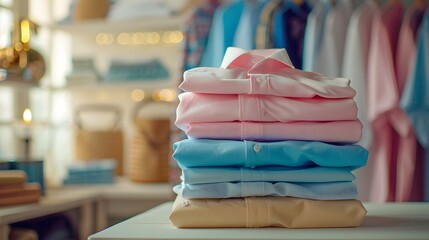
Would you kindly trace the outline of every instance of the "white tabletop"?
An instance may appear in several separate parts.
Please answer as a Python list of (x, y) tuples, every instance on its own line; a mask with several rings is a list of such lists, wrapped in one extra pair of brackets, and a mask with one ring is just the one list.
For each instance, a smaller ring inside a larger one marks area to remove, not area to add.
[(120, 239), (127, 240), (160, 239), (244, 239), (262, 239), (266, 240), (273, 239), (429, 239), (429, 203), (396, 203), (380, 204), (368, 203), (364, 204), (368, 211), (367, 215), (362, 226), (355, 228), (306, 229), (263, 228), (257, 229), (177, 229), (169, 221), (168, 216), (172, 207), (172, 203), (166, 203), (148, 211), (93, 235), (89, 237), (89, 240), (116, 240)]

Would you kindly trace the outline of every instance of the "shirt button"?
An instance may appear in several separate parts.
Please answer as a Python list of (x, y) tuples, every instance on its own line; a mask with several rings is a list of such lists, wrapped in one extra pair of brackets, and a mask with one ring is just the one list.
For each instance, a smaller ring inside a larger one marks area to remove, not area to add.
[(260, 145), (256, 144), (253, 146), (253, 150), (257, 153), (259, 153), (260, 149)]
[(261, 77), (257, 77), (256, 80), (259, 84), (260, 83), (263, 81), (263, 78)]

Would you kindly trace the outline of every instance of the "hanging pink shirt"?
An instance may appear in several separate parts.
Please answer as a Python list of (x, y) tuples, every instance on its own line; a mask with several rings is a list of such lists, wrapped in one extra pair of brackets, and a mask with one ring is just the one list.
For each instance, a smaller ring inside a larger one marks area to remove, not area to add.
[[(396, 174), (397, 176), (395, 201), (421, 201), (423, 195), (421, 186), (423, 182), (423, 178), (415, 179), (415, 172), (417, 157), (417, 141), (412, 127), (410, 122), (398, 104), (391, 119), (398, 125), (401, 125), (398, 132), (399, 136), (397, 163), (397, 169)], [(416, 36), (418, 28), (425, 12), (426, 7), (423, 3), (416, 2), (409, 10), (404, 17), (399, 35), (397, 51), (396, 52), (396, 70), (397, 90), (400, 96), (401, 96), (410, 71), (414, 63), (416, 51)]]
[(207, 123), (190, 123), (183, 129), (190, 138), (218, 139), (239, 140), (268, 141), (298, 140), (317, 141), (339, 143), (355, 143), (360, 140), (362, 132), (362, 124), (357, 120), (353, 121), (318, 122), (293, 122), (289, 123), (273, 122), (268, 123), (260, 122), (229, 122)]
[(395, 72), (395, 55), (398, 37), (404, 9), (400, 4), (396, 2), (387, 6), (383, 11), (379, 11), (374, 18), (371, 43), (369, 54), (368, 73), (368, 116), (373, 128), (374, 136), (373, 143), (370, 153), (370, 161), (374, 162), (374, 168), (370, 196), (370, 200), (380, 202), (391, 201), (395, 201), (396, 189), (396, 179), (398, 138), (397, 134), (407, 129), (406, 115), (397, 110), (399, 102), (399, 95)]
[(313, 98), (307, 99), (287, 98), (275, 96), (263, 95), (230, 95), (208, 94), (202, 94), (187, 92), (179, 95), (180, 102), (177, 109), (176, 125), (182, 129), (188, 128), (188, 123), (217, 122), (250, 121), (265, 122), (284, 122), (307, 121), (334, 121), (357, 120), (357, 106), (353, 99), (335, 99)]
[(221, 68), (210, 68), (206, 67), (196, 68), (189, 70), (184, 73), (184, 80), (180, 87), (183, 90), (188, 92), (220, 94), (259, 94), (299, 98), (311, 98), (315, 97), (330, 98), (353, 98), (356, 93), (354, 89), (350, 87), (350, 80), (343, 78), (331, 78), (315, 73), (302, 71), (294, 68), (285, 49), (270, 49), (246, 51), (239, 48), (231, 47), (227, 49)]

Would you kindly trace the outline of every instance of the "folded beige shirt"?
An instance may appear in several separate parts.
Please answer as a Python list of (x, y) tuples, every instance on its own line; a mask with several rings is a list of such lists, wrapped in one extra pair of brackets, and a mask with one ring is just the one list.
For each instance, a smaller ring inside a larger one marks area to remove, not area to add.
[(362, 223), (363, 219), (366, 214), (366, 210), (360, 201), (356, 200), (334, 200), (328, 201), (314, 200), (286, 197), (254, 197), (223, 199), (196, 199), (188, 200), (178, 196), (174, 203), (172, 211), (169, 217), (174, 226), (181, 228), (249, 228), (272, 227), (301, 228), (355, 227)]

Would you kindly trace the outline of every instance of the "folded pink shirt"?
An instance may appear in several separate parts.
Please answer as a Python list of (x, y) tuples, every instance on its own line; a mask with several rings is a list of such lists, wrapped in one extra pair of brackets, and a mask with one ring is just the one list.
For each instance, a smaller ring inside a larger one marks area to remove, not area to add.
[(318, 122), (296, 122), (286, 123), (276, 122), (272, 123), (256, 122), (230, 122), (208, 123), (190, 123), (184, 130), (190, 138), (218, 139), (237, 140), (271, 141), (294, 140), (302, 140), (341, 143), (355, 143), (360, 140), (362, 132), (362, 124), (357, 120), (353, 121)]
[(176, 125), (182, 129), (187, 129), (190, 123), (219, 122), (247, 121), (266, 122), (279, 122), (314, 121), (320, 122), (333, 121), (338, 121), (357, 120), (357, 106), (353, 99), (347, 99), (301, 98), (287, 98), (275, 96), (263, 95), (232, 95), (202, 94), (187, 92), (179, 95), (180, 102), (177, 109)]
[(294, 68), (285, 49), (274, 49), (254, 50), (248, 51), (233, 47), (227, 49), (221, 68), (210, 68), (206, 67), (190, 69), (184, 73), (184, 80), (180, 86), (181, 89), (188, 92), (219, 94), (258, 94), (299, 98), (311, 98), (315, 97), (330, 98), (353, 98), (356, 93), (354, 89), (350, 87), (350, 80), (343, 78), (331, 78), (315, 73), (302, 71)]

